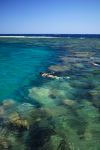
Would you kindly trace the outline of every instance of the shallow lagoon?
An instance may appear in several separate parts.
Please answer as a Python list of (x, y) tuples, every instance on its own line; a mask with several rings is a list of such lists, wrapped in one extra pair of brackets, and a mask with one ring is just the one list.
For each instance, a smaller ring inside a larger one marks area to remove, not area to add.
[[(100, 141), (100, 58), (100, 38), (52, 38), (48, 39), (44, 38), (40, 39), (18, 38), (0, 38), (0, 107), (0, 150), (6, 149), (13, 150), (19, 149), (20, 150), (89, 150), (99, 150), (100, 148), (99, 139)], [(44, 78), (40, 75), (40, 72), (47, 72), (54, 73), (55, 75), (60, 77), (60, 79), (56, 79)]]

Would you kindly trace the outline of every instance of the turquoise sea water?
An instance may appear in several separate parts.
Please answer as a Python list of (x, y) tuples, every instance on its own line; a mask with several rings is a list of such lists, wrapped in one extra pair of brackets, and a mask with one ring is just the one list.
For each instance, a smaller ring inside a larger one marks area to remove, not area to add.
[[(54, 53), (52, 49), (48, 48), (47, 46), (43, 46), (39, 45), (35, 46), (35, 44), (36, 44), (34, 40), (27, 41), (25, 38), (25, 40), (19, 39), (0, 39), (0, 97), (1, 101), (3, 99), (9, 98), (15, 95), (17, 91), (17, 90), (23, 86), (28, 85), (31, 79), (33, 80), (37, 78), (40, 72), (45, 71), (47, 67), (51, 62), (52, 64), (52, 58)], [(49, 61), (50, 59), (50, 63)]]
[[(81, 38), (77, 37), (65, 38), (63, 37), (61, 38), (0, 38), (0, 150), (6, 149), (11, 150), (80, 150), (99, 150), (100, 148), (100, 88), (100, 38)], [(55, 78), (42, 77), (40, 72), (44, 72), (52, 74)]]

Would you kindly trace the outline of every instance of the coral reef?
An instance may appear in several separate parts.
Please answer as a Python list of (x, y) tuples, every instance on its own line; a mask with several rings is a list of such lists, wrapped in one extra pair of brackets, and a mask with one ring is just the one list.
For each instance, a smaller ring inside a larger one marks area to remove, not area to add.
[(53, 49), (57, 50), (57, 58), (54, 58), (54, 63), (52, 61), (49, 67), (48, 64), (46, 69), (42, 68), (38, 71), (54, 71), (55, 77), (58, 73), (62, 78), (62, 80), (55, 80), (52, 78), (42, 78), (36, 70), (35, 70), (38, 75), (33, 80), (33, 72), (32, 75), (31, 82), (27, 87), (25, 82), (25, 86), (21, 89), (23, 93), (20, 97), (20, 101), (15, 100), (11, 99), (7, 99), (3, 100), (0, 104), (0, 150), (38, 150), (100, 150), (100, 86), (100, 70), (99, 66), (92, 65), (96, 62), (98, 65), (100, 62), (98, 51), (100, 48), (100, 41), (96, 39), (91, 40), (89, 39), (77, 39), (73, 38), (69, 39), (65, 39), (54, 39), (51, 41), (48, 39), (42, 39), (42, 43), (39, 39), (37, 40), (35, 39), (31, 41), (29, 39), (31, 45), (37, 46), (39, 44), (43, 47), (44, 45), (49, 47)]
[(52, 65), (54, 66), (50, 66), (48, 69), (52, 71), (59, 72), (63, 72), (69, 70), (70, 70), (70, 68), (67, 64), (66, 66), (62, 65), (63, 66), (59, 65)]
[(9, 150), (10, 150), (11, 146), (11, 145), (10, 141), (4, 138), (0, 137), (0, 150), (6, 150), (4, 149)]
[(28, 121), (20, 117), (20, 115), (16, 112), (15, 112), (9, 116), (9, 122), (10, 124), (19, 128), (22, 128), (20, 127), (24, 128), (29, 129), (29, 125)]
[(16, 103), (14, 100), (10, 99), (5, 99), (7, 100), (3, 100), (3, 107), (6, 109), (13, 107)]

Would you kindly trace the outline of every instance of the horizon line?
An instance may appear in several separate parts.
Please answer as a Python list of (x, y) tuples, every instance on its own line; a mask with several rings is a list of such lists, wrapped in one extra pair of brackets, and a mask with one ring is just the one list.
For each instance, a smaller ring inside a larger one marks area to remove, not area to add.
[(57, 35), (61, 34), (64, 35), (73, 34), (71, 35), (78, 34), (76, 35), (80, 34), (79, 35), (89, 34), (92, 35), (90, 34), (94, 35), (92, 34), (100, 35), (100, 33), (0, 33), (0, 35), (3, 35), (7, 34), (5, 35), (14, 34), (12, 35), (18, 34), (16, 35), (27, 34), (25, 35), (29, 34), (34, 35), (32, 34), (36, 35), (40, 35), (44, 34), (47, 35), (52, 34)]
[(0, 35), (100, 35), (100, 33), (0, 33)]

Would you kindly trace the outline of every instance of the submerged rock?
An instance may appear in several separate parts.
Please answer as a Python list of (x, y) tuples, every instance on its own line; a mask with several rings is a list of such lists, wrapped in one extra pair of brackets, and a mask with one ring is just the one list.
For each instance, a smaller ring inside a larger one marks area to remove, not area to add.
[(92, 101), (93, 105), (100, 109), (100, 87), (96, 87), (96, 88), (90, 91), (90, 93), (92, 97)]
[[(37, 150), (43, 150), (41, 149), (46, 150), (43, 148), (46, 143), (50, 140), (50, 136), (55, 134), (53, 129), (52, 129), (45, 125), (45, 127), (43, 127), (38, 124), (34, 125), (30, 128), (29, 133), (29, 135), (27, 141), (29, 149), (30, 150), (34, 150), (32, 149)], [(47, 148), (48, 150), (48, 147)]]
[(57, 150), (59, 148), (62, 138), (56, 135), (53, 136), (52, 135), (50, 141), (52, 146), (52, 150)]
[(84, 58), (93, 56), (94, 54), (95, 53), (91, 52), (83, 51), (85, 52), (81, 51), (75, 51), (77, 52), (73, 52), (74, 58), (75, 56), (78, 57)]
[(30, 120), (30, 116), (32, 113), (33, 112), (34, 112), (35, 107), (33, 107), (35, 106), (29, 103), (23, 103), (19, 105), (18, 105), (16, 109), (18, 113), (19, 113), (22, 118), (28, 118), (26, 119)]
[(20, 128), (30, 129), (29, 128), (29, 124), (27, 120), (21, 118), (19, 114), (16, 112), (12, 114), (9, 116), (9, 123), (14, 126)]
[(51, 139), (46, 143), (44, 145), (42, 149), (43, 150), (61, 150), (61, 142), (62, 138), (57, 135), (53, 135), (49, 138)]
[(80, 63), (75, 63), (74, 66), (78, 68), (84, 68), (84, 64)]
[(50, 70), (57, 72), (63, 72), (69, 70), (71, 68), (69, 66), (61, 65), (63, 66), (59, 65), (53, 65), (49, 67), (49, 71)]
[(77, 101), (73, 100), (66, 99), (61, 102), (65, 105), (72, 106), (76, 105), (76, 102)]
[(9, 142), (6, 138), (1, 137), (3, 138), (0, 137), (0, 150), (10, 150), (11, 146), (10, 140)]
[(4, 109), (1, 105), (0, 107), (0, 116), (3, 116), (5, 113)]
[(49, 97), (51, 96), (49, 96), (51, 92), (50, 88), (43, 87), (37, 88), (39, 87), (35, 87), (31, 89), (29, 89), (29, 97), (33, 98), (34, 99), (38, 102), (44, 106), (54, 106), (55, 104), (54, 100), (51, 98)]
[(6, 109), (13, 107), (16, 103), (13, 99), (5, 99), (7, 100), (3, 100), (3, 107)]
[(66, 108), (65, 108), (62, 106), (56, 106), (54, 107), (49, 107), (43, 108), (45, 112), (48, 116), (53, 117), (55, 120), (56, 117), (65, 115), (67, 112)]

